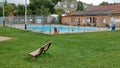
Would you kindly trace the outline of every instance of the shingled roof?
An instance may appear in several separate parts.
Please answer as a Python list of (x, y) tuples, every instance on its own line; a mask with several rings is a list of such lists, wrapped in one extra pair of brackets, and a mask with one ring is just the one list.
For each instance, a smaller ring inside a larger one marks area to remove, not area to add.
[(89, 9), (85, 11), (79, 11), (68, 14), (70, 15), (75, 15), (73, 16), (82, 15), (100, 15), (98, 14), (102, 15), (113, 14), (120, 13), (120, 4), (112, 4), (108, 5), (102, 6), (97, 6), (93, 8)]
[[(54, 8), (57, 9), (65, 9), (63, 8), (72, 9), (77, 9), (77, 2), (58, 2), (55, 6)], [(66, 7), (63, 6), (66, 5)], [(70, 6), (73, 5), (73, 7)]]

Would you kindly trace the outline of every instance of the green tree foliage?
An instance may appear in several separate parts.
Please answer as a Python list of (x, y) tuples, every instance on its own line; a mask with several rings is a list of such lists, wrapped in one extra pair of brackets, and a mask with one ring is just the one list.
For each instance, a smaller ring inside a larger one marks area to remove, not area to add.
[(61, 24), (62, 24), (62, 14), (59, 14), (58, 19), (58, 23)]
[(28, 15), (32, 15), (33, 13), (33, 11), (31, 10), (29, 5), (27, 5), (27, 13)]
[[(8, 3), (7, 0), (5, 0), (4, 4), (5, 8), (4, 6), (5, 10), (5, 16), (9, 16), (9, 15), (12, 11), (14, 15), (14, 11), (18, 9), (17, 8), (17, 6), (13, 3)], [(0, 16), (4, 15), (3, 14), (3, 10), (2, 12), (3, 8), (1, 5), (0, 7), (1, 12), (0, 10)], [(24, 12), (22, 10), (18, 10), (19, 11)], [(19, 5), (18, 6), (19, 8)], [(18, 13), (19, 13), (19, 12), (18, 11)], [(15, 12), (15, 14), (16, 14), (16, 13)]]
[(3, 14), (3, 10), (2, 12), (3, 9), (1, 5), (0, 7), (0, 16), (4, 15)]
[[(55, 13), (61, 15), (63, 12), (64, 14), (64, 11), (60, 9), (55, 10), (54, 7), (58, 2), (65, 1), (66, 1), (70, 2), (75, 0), (30, 0), (29, 6), (28, 4), (27, 7), (27, 14), (30, 15), (46, 15)], [(15, 9), (16, 11), (16, 15), (24, 15), (25, 13), (25, 6), (21, 4), (20, 4), (16, 6), (15, 4), (11, 3), (7, 3), (7, 0), (5, 0), (5, 5), (4, 3), (5, 7), (5, 15), (8, 16), (10, 12), (14, 11)], [(2, 16), (2, 11), (0, 11), (0, 16)], [(2, 10), (2, 6), (0, 6), (0, 10)]]
[(19, 4), (16, 9), (17, 11), (16, 15), (17, 14), (18, 15), (24, 15), (25, 13), (25, 6), (20, 4)]
[(56, 14), (60, 15), (58, 17), (58, 23), (61, 24), (62, 24), (61, 18), (62, 20), (62, 14), (65, 13), (63, 9), (56, 9), (55, 11), (55, 15)]
[(41, 6), (41, 9), (36, 9), (35, 13), (38, 15), (43, 15), (41, 14), (48, 15), (49, 13), (49, 9), (48, 8), (44, 8), (44, 6)]
[[(54, 1), (53, 3), (53, 0), (30, 0), (29, 9), (33, 11), (32, 14), (38, 14), (36, 15), (47, 14), (54, 13), (54, 8), (53, 8), (56, 2), (55, 0)], [(54, 4), (54, 2), (55, 2), (55, 3)]]
[(55, 14), (61, 15), (61, 14), (65, 13), (63, 9), (56, 9), (55, 12)]
[(84, 11), (84, 7), (82, 2), (78, 2), (78, 5), (77, 10), (80, 11)]
[[(14, 11), (16, 9), (16, 5), (13, 3), (7, 3), (7, 0), (5, 0), (4, 4), (5, 8), (4, 6), (5, 10), (5, 16), (8, 16), (10, 12)], [(0, 16), (3, 16), (3, 10), (2, 12), (3, 8), (1, 3), (0, 10)]]
[(7, 5), (8, 4), (7, 0), (5, 0), (4, 5)]
[(16, 5), (12, 3), (9, 3), (5, 5), (5, 16), (8, 16), (10, 13), (11, 12), (15, 10), (16, 9)]
[(103, 1), (103, 2), (98, 5), (108, 5), (110, 3), (106, 2)]
[(56, 3), (63, 1), (61, 0), (51, 0), (54, 2), (52, 3), (58, 4)]

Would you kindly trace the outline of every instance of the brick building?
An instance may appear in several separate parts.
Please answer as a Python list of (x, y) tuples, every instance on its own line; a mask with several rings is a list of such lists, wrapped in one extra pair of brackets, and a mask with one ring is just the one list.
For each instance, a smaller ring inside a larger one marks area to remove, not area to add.
[(97, 6), (90, 9), (88, 9), (85, 11), (81, 11), (73, 12), (66, 16), (62, 17), (62, 23), (64, 24), (71, 25), (75, 25), (90, 26), (97, 26), (104, 27), (110, 24), (111, 19), (114, 19), (115, 25), (118, 27), (120, 27), (120, 4), (109, 4), (111, 5), (101, 6)]

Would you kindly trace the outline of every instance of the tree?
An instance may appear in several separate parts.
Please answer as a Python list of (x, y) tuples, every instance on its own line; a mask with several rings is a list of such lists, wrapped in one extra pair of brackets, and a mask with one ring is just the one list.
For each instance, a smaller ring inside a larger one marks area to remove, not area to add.
[(61, 18), (62, 20), (62, 14), (65, 13), (63, 9), (56, 9), (55, 12), (55, 14), (58, 14), (58, 23), (61, 24), (62, 24)]
[(4, 3), (4, 5), (7, 5), (8, 4), (7, 0), (5, 0)]
[[(7, 3), (7, 0), (4, 0), (4, 6), (5, 12), (5, 16), (7, 16), (11, 13), (9, 12), (13, 12), (16, 8), (16, 5), (13, 3)], [(3, 11), (0, 11), (0, 16), (4, 15), (3, 14)], [(2, 4), (0, 7), (0, 10), (3, 10)]]
[(52, 3), (58, 4), (56, 3), (63, 1), (61, 0), (51, 0), (54, 2)]
[(32, 15), (33, 13), (33, 12), (30, 8), (28, 4), (27, 9), (27, 13), (28, 15)]
[(82, 2), (78, 2), (77, 10), (80, 11), (84, 11), (84, 7)]
[(98, 5), (108, 5), (109, 3), (104, 1), (103, 2)]
[(61, 14), (65, 13), (63, 9), (56, 9), (55, 12), (55, 14), (61, 15)]
[(61, 24), (62, 24), (62, 14), (59, 14), (58, 19), (58, 23)]
[(3, 16), (3, 10), (2, 12), (3, 9), (1, 5), (0, 8), (1, 12), (0, 10), (0, 16)]
[(44, 6), (41, 6), (41, 9), (38, 9), (34, 12), (38, 15), (43, 15), (41, 14), (48, 15), (49, 13), (49, 9), (48, 8), (44, 8)]
[(56, 4), (52, 1), (54, 0), (46, 0), (45, 5), (44, 6), (49, 9), (49, 13), (54, 13), (55, 9), (54, 11), (54, 7)]
[(13, 3), (9, 3), (5, 5), (5, 16), (8, 16), (10, 13), (11, 12), (15, 10), (16, 9), (16, 5)]
[[(64, 1), (62, 0), (30, 0), (29, 6), (29, 10), (33, 12), (31, 13), (35, 15), (36, 13), (38, 15), (51, 14), (55, 13), (56, 11), (54, 8), (54, 6), (60, 1)], [(74, 0), (72, 0), (72, 1), (73, 1)]]
[(29, 8), (33, 11), (32, 14), (38, 14), (36, 15), (47, 14), (54, 13), (54, 8), (53, 8), (55, 4), (54, 2), (57, 2), (55, 1), (53, 2), (52, 0), (30, 0)]
[(16, 7), (17, 13), (15, 14), (20, 15), (25, 15), (25, 6), (20, 4), (18, 4), (17, 9)]

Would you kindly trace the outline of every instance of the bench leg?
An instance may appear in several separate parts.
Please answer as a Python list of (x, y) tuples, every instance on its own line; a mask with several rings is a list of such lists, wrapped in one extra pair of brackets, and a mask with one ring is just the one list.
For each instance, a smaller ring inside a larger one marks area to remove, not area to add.
[(44, 50), (43, 53), (46, 54), (46, 50)]
[(32, 60), (37, 59), (37, 56), (33, 56)]

